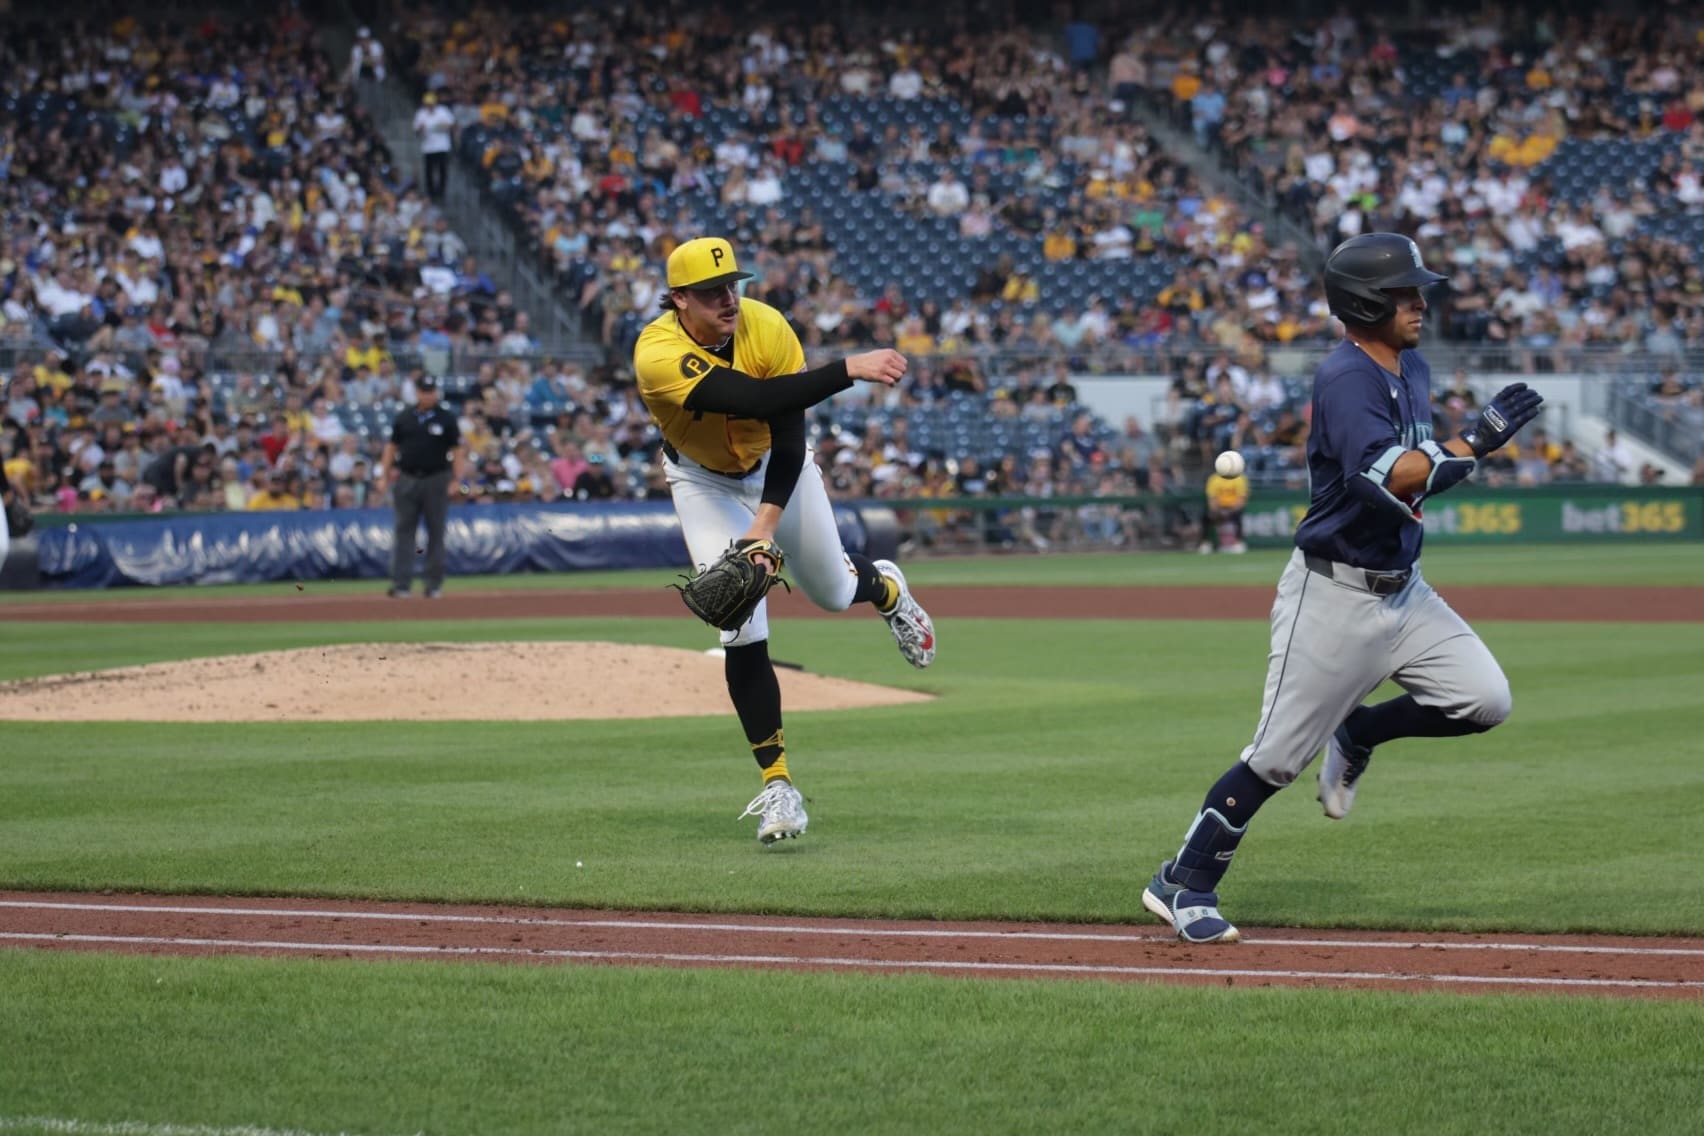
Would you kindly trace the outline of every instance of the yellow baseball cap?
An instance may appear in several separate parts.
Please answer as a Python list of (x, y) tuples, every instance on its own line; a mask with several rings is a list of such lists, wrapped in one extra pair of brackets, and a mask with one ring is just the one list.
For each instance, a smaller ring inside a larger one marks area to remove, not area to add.
[(731, 245), (727, 240), (717, 237), (706, 237), (687, 241), (676, 248), (670, 255), (667, 262), (667, 281), (670, 289), (703, 289), (752, 278), (752, 273), (740, 271)]

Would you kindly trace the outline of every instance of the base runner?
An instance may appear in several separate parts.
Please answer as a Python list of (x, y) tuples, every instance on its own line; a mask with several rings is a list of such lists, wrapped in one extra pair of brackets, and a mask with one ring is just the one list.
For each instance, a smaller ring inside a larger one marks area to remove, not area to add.
[[(1429, 367), (1416, 349), (1427, 305), (1420, 288), (1446, 279), (1424, 267), (1418, 246), (1398, 233), (1370, 233), (1343, 242), (1327, 259), (1324, 277), (1329, 308), (1344, 324), (1347, 336), (1321, 363), (1314, 378), (1312, 427), (1307, 446), (1312, 501), (1295, 535), (1296, 548), (1280, 579), (1271, 615), (1271, 644), (1261, 712), (1252, 741), (1208, 793), (1176, 856), (1162, 864), (1143, 893), (1143, 904), (1189, 942), (1236, 941), (1239, 931), (1220, 914), (1216, 890), (1253, 816), (1266, 800), (1297, 777), (1325, 747), (1318, 794), (1327, 816), (1338, 820), (1348, 813), (1375, 746), (1400, 738), (1459, 736), (1487, 731), (1507, 719), (1512, 704), (1508, 681), (1484, 642), (1420, 575), (1421, 503), (1459, 483), (1537, 414), (1543, 399), (1520, 382), (1502, 390), (1456, 440), (1433, 441)], [(1361, 703), (1389, 677), (1407, 693), (1372, 706)]]

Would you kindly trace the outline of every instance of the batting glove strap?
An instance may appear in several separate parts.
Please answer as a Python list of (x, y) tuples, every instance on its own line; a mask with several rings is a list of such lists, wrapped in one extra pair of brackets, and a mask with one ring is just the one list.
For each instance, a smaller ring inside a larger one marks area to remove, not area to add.
[(1506, 444), (1513, 435), (1538, 414), (1543, 402), (1542, 396), (1520, 381), (1501, 390), (1462, 433), (1461, 437), (1472, 449), (1476, 458), (1482, 458)]
[(1430, 460), (1431, 465), (1423, 492), (1426, 497), (1446, 491), (1471, 475), (1477, 467), (1477, 458), (1461, 457), (1450, 452), (1434, 440), (1425, 440), (1416, 448)]

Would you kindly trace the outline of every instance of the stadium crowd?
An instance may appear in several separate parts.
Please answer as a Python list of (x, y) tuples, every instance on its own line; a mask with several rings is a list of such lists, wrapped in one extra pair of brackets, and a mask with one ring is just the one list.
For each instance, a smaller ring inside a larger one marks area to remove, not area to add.
[(1407, 231), (1437, 253), (1452, 279), (1439, 293), (1441, 331), (1447, 338), (1509, 345), (1538, 366), (1550, 365), (1557, 350), (1585, 346), (1641, 347), (1658, 356), (1704, 346), (1704, 271), (1697, 260), (1704, 229), (1704, 18), (1692, 5), (1662, 4), (1637, 7), (1607, 6), (1565, 17), (1494, 5), (1468, 14), (1439, 13), (1429, 30), (1404, 33), (1400, 47), (1376, 22), (1342, 13), (1310, 29), (1278, 16), (1229, 22), (1207, 16), (1144, 29), (1115, 60), (1128, 95), (1153, 94), (1220, 155), (1307, 227), (1326, 248), (1366, 230)]
[[(475, 160), (525, 225), (541, 256), (573, 290), (594, 332), (618, 347), (631, 339), (654, 297), (651, 270), (696, 222), (692, 203), (708, 196), (735, 213), (734, 237), (760, 251), (762, 287), (827, 346), (854, 332), (950, 352), (968, 347), (1199, 344), (1253, 353), (1263, 344), (1330, 339), (1335, 330), (1307, 273), (1226, 195), (1214, 193), (1151, 140), (1129, 111), (1138, 100), (1167, 100), (1181, 120), (1295, 214), (1325, 247), (1373, 226), (1417, 233), (1453, 272), (1437, 322), (1444, 338), (1514, 345), (1530, 367), (1551, 367), (1559, 347), (1639, 344), (1660, 355), (1704, 343), (1704, 274), (1694, 253), (1704, 229), (1666, 230), (1652, 222), (1695, 215), (1704, 203), (1704, 105), (1698, 17), (1682, 8), (1533, 23), (1523, 10), (1438, 18), (1433, 31), (1405, 35), (1401, 50), (1378, 25), (1341, 14), (1312, 26), (1289, 16), (1234, 20), (1181, 8), (1088, 51), (1014, 26), (896, 34), (871, 44), (830, 23), (734, 23), (723, 8), (662, 6), (562, 14), (481, 12), (477, 21), (414, 9), (397, 26), (404, 69), (480, 132)], [(1034, 254), (1026, 264), (989, 254), (973, 295), (984, 302), (943, 328), (891, 318), (894, 301), (923, 306), (901, 283), (861, 296), (845, 288), (844, 256), (797, 193), (800, 171), (826, 165), (883, 209), (956, 218), (961, 237), (1024, 236)], [(1075, 260), (1176, 263), (1165, 285), (1089, 295), (1047, 293), (1044, 265)], [(826, 122), (816, 108), (839, 96), (866, 106), (937, 102), (968, 114), (969, 128), (853, 124), (849, 135)], [(1554, 158), (1567, 140), (1646, 146), (1656, 157), (1625, 193), (1619, 165), (1603, 165), (1595, 183), (1559, 186)]]
[[(813, 355), (889, 343), (919, 360), (912, 380), (877, 406), (843, 399), (812, 427), (835, 494), (867, 497), (1092, 496), (1185, 488), (1201, 457), (1242, 448), (1261, 483), (1300, 485), (1308, 410), (1295, 376), (1273, 373), (1271, 348), (1329, 341), (1335, 330), (1304, 262), (1157, 144), (1130, 111), (1138, 99), (1170, 100), (1196, 134), (1298, 212), (1325, 243), (1373, 225), (1418, 231), (1454, 274), (1439, 322), (1444, 336), (1545, 348), (1614, 339), (1665, 355), (1698, 344), (1704, 284), (1692, 247), (1656, 234), (1651, 222), (1698, 211), (1699, 105), (1694, 40), (1661, 23), (1671, 57), (1617, 24), (1559, 25), (1535, 55), (1513, 27), (1445, 24), (1430, 51), (1447, 61), (1448, 89), (1414, 113), (1403, 75), (1429, 73), (1376, 29), (1342, 17), (1314, 26), (1189, 15), (1088, 44), (1003, 27), (862, 41), (831, 23), (736, 23), (725, 8), (659, 6), (542, 15), (484, 10), (462, 20), (415, 8), (381, 31), (391, 63), (455, 115), (464, 153), (508, 203), (612, 360), (597, 366), (542, 357), (512, 299), (496, 288), (386, 146), (298, 18), (198, 26), (188, 37), (127, 19), (59, 41), (21, 22), (0, 38), (6, 115), (0, 125), (0, 346), (20, 348), (5, 391), (0, 451), (12, 483), (66, 512), (378, 505), (386, 492), (374, 463), (393, 414), (429, 365), (460, 412), (473, 457), (460, 497), (476, 501), (660, 497), (656, 436), (623, 366), (628, 344), (657, 305), (657, 266), (717, 208), (757, 276), (750, 293), (791, 313)], [(949, 219), (968, 248), (989, 247), (958, 295), (915, 295), (901, 279), (861, 293), (825, 218), (788, 194), (800, 175), (821, 174), (897, 215)], [(1517, 120), (1556, 141), (1633, 128), (1675, 141), (1634, 193), (1568, 205), (1549, 183), (1544, 145), (1510, 146)], [(1063, 539), (1186, 540), (1187, 517), (1083, 507), (988, 517), (984, 538), (1043, 547)], [(1174, 375), (1164, 411), (1116, 430), (1082, 412), (1073, 383), (1112, 344)], [(1513, 485), (1622, 475), (1612, 455), (1580, 455), (1537, 432), (1483, 475)], [(815, 108), (828, 98), (959, 107), (970, 126), (831, 125)], [(1584, 57), (1596, 42), (1621, 89), (1671, 94), (1660, 117), (1630, 125), (1598, 94), (1609, 78)], [(1704, 414), (1700, 384), (1671, 369), (1644, 394), (1675, 416)], [(964, 416), (1039, 428), (966, 437), (918, 429)], [(1112, 287), (1061, 294), (1057, 266), (1105, 266)], [(1441, 431), (1480, 397), (1460, 373), (1438, 401)], [(918, 513), (919, 541), (949, 540), (948, 510)], [(1150, 286), (1120, 286), (1124, 272), (1164, 265)]]
[[(467, 157), (523, 226), (541, 258), (580, 304), (588, 329), (620, 351), (653, 309), (656, 265), (700, 223), (697, 204), (708, 198), (732, 212), (729, 237), (751, 252), (760, 279), (751, 292), (790, 312), (811, 342), (827, 347), (905, 340), (915, 349), (951, 353), (979, 346), (1080, 350), (1108, 343), (1145, 349), (1170, 341), (1245, 347), (1328, 335), (1330, 318), (1291, 251), (1268, 246), (1261, 226), (1153, 143), (1140, 123), (1110, 106), (1101, 81), (1023, 28), (896, 35), (869, 47), (842, 26), (758, 21), (739, 31), (726, 9), (661, 5), (567, 14), (481, 11), (475, 20), (415, 8), (398, 24), (397, 65), (439, 103), (455, 108)], [(959, 236), (972, 242), (1001, 233), (1021, 234), (1034, 248), (1028, 265), (989, 250), (967, 295), (952, 298), (919, 296), (898, 280), (869, 295), (847, 286), (845, 255), (807, 201), (793, 198), (797, 173), (819, 168), (881, 210), (955, 219)], [(1045, 295), (1038, 279), (1043, 264), (1078, 261), (1143, 264), (1156, 257), (1182, 266), (1155, 294)], [(832, 98), (850, 98), (871, 111), (912, 103), (939, 104), (971, 116), (968, 129), (855, 120), (846, 131), (824, 119), (817, 107)]]
[(306, 357), (380, 348), (393, 352), (496, 346), (516, 322), (442, 216), (394, 165), (388, 149), (298, 15), (284, 7), (274, 19), (232, 24), (210, 18), (190, 31), (128, 18), (67, 29), (9, 20), (0, 44), (0, 224), (5, 240), (0, 269), (0, 343), (131, 358), (155, 352), (162, 364), (200, 368), (209, 352), (288, 351)]

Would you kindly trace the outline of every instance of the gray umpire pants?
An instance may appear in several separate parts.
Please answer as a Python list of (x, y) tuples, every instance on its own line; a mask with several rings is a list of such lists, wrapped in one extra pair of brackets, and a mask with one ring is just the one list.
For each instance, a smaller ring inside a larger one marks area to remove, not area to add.
[(444, 582), (446, 563), (445, 537), (452, 470), (447, 470), (424, 477), (416, 477), (400, 472), (393, 493), (395, 524), (392, 570), (393, 587), (407, 591), (411, 586), (417, 546), (418, 523), (424, 518), (427, 531), (424, 583), (427, 591), (439, 590)]

